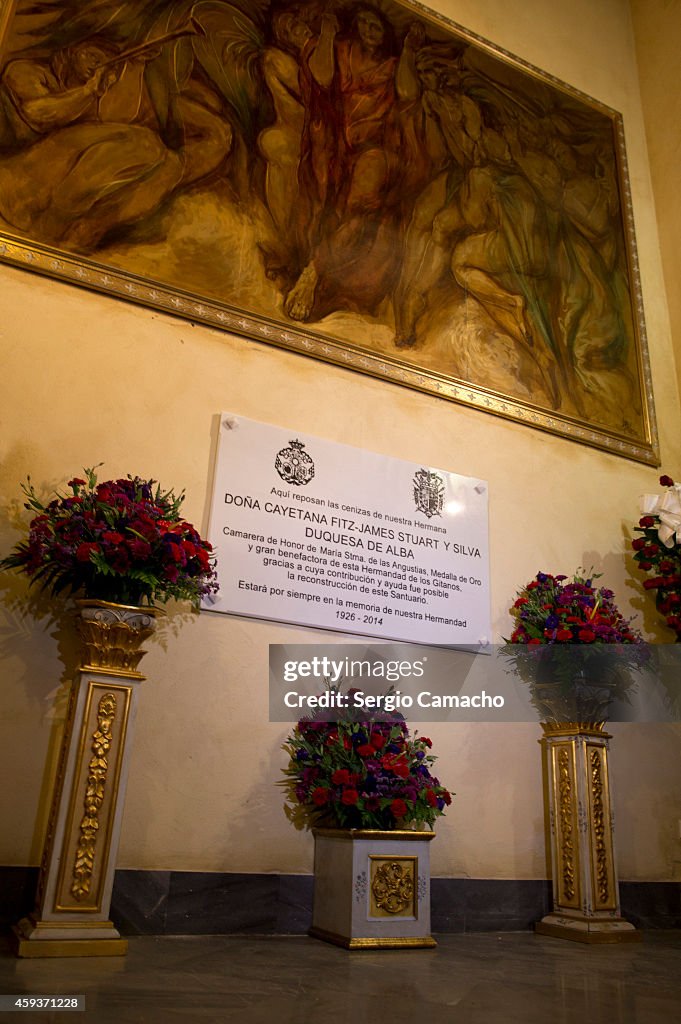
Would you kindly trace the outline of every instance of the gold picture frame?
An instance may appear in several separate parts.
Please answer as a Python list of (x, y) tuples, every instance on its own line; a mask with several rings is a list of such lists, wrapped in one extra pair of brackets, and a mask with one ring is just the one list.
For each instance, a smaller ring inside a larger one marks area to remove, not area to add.
[(660, 464), (621, 114), (411, 0), (382, 0), (374, 4), (232, 0), (120, 0), (84, 5), (77, 0), (0, 0), (0, 261), (432, 394), (644, 463)]

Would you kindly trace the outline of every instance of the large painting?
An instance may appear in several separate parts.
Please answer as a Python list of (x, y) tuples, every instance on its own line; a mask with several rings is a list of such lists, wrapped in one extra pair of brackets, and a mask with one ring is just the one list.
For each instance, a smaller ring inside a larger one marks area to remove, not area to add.
[(0, 82), (0, 257), (6, 261), (473, 406), (647, 463), (657, 463), (657, 446), (620, 115), (415, 3), (269, 2), (262, 0), (19, 0), (2, 4)]

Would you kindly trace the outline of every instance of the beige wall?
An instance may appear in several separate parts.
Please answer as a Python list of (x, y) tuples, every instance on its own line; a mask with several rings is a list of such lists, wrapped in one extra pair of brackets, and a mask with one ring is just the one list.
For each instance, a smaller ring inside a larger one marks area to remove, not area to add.
[[(3, 402), (0, 408), (0, 482), (5, 510), (28, 472), (39, 485), (60, 485), (82, 467), (104, 461), (107, 477), (138, 472), (187, 491), (186, 514), (205, 530), (216, 413), (224, 410), (490, 481), (491, 599), (495, 637), (509, 632), (508, 608), (517, 588), (540, 569), (559, 572), (594, 565), (653, 636), (660, 636), (626, 554), (628, 532), (637, 515), (637, 495), (656, 487), (658, 471), (456, 405), (0, 265)], [(267, 722), (267, 644), (337, 639), (321, 632), (229, 617), (195, 615), (169, 621), (164, 640), (147, 655), (119, 861), (121, 867), (300, 872), (311, 871), (311, 839), (286, 823), (277, 786), (286, 727)], [(664, 471), (681, 471), (678, 443), (681, 422), (663, 278), (628, 8), (624, 0), (577, 0), (571, 6), (536, 0), (509, 5), (507, 0), (439, 1), (441, 12), (624, 113)], [(440, 776), (457, 794), (433, 845), (433, 872), (441, 875), (520, 878), (545, 877), (538, 725), (431, 726)], [(63, 657), (69, 654), (68, 631), (25, 610), (23, 582), (14, 579), (0, 606), (3, 777), (17, 780), (0, 792), (0, 864), (37, 863), (45, 818), (47, 783), (63, 711)], [(623, 878), (671, 879), (679, 853), (681, 735), (675, 726), (615, 726), (613, 770), (621, 874)], [(2, 551), (20, 534), (2, 515)]]
[[(651, 175), (654, 189), (660, 246), (663, 263), (672, 336), (676, 354), (681, 350), (681, 304), (679, 239), (681, 232), (681, 191), (679, 187), (679, 169), (681, 162), (681, 91), (679, 83), (679, 41), (681, 37), (681, 0), (632, 0), (631, 4), (638, 60), (640, 84)], [(681, 364), (677, 359), (677, 379), (681, 380)]]

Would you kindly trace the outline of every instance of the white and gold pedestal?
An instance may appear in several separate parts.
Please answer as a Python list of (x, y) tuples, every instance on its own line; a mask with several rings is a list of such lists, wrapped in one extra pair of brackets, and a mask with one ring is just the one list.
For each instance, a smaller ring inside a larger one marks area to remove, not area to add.
[(95, 601), (79, 603), (78, 627), (83, 641), (82, 664), (72, 689), (41, 863), (35, 911), (13, 928), (14, 951), (21, 957), (94, 956), (125, 955), (128, 943), (108, 920), (139, 684), (145, 677), (136, 670), (143, 653), (139, 646), (156, 630), (155, 609), (137, 608)]
[(604, 730), (602, 722), (586, 723), (542, 723), (544, 734), (542, 741), (547, 789), (553, 893), (553, 911), (536, 924), (535, 930), (542, 934), (588, 943), (611, 943), (640, 940), (642, 934), (621, 917), (613, 838), (614, 824), (611, 806), (607, 755), (610, 736)]
[(435, 833), (406, 830), (389, 831), (324, 829), (314, 829), (315, 848), (313, 920), (310, 935), (349, 949), (379, 949), (432, 947), (437, 944), (430, 933), (430, 875), (429, 844)]

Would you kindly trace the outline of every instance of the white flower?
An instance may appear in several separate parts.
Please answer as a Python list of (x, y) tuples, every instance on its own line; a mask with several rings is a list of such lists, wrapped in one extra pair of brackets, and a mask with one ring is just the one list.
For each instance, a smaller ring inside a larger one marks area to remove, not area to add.
[(676, 544), (681, 542), (681, 485), (675, 484), (661, 495), (644, 494), (640, 499), (640, 507), (643, 515), (650, 515), (657, 516), (660, 521), (658, 536), (662, 544), (668, 548), (672, 548)]

